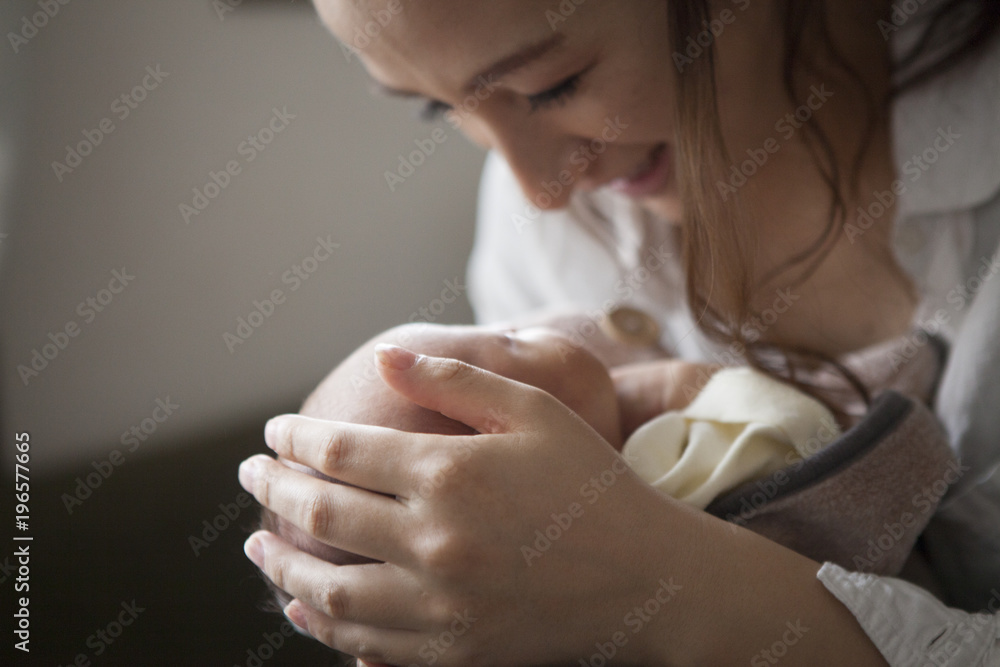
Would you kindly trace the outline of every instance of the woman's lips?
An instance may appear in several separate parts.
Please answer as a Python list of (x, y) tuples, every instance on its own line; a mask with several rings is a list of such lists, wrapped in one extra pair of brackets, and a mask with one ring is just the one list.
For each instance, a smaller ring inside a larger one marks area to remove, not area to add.
[(631, 177), (616, 179), (610, 183), (609, 187), (619, 193), (635, 198), (646, 197), (657, 193), (667, 186), (671, 175), (671, 154), (666, 143), (661, 143), (652, 149), (645, 163)]

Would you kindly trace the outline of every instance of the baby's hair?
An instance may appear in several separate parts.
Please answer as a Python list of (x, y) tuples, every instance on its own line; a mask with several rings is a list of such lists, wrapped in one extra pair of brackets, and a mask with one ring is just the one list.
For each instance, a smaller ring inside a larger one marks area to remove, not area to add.
[[(270, 593), (262, 607), (263, 611), (281, 613), (292, 601), (293, 597), (273, 583), (262, 571), (257, 570), (264, 580)], [(279, 516), (267, 507), (261, 505), (260, 516), (257, 530), (265, 530), (276, 535), (281, 535), (281, 520)]]

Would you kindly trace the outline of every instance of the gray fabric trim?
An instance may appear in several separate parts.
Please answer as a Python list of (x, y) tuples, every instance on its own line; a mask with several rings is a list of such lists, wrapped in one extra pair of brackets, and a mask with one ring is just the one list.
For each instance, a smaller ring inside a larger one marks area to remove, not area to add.
[[(782, 485), (782, 490), (759, 507), (770, 504), (802, 490), (848, 467), (856, 460), (869, 451), (903, 422), (913, 409), (914, 405), (910, 399), (894, 391), (886, 391), (875, 400), (864, 419), (829, 445), (804, 461), (783, 469), (789, 481)], [(759, 491), (758, 480), (754, 480), (715, 500), (706, 508), (707, 512), (720, 518), (739, 514), (743, 501)]]

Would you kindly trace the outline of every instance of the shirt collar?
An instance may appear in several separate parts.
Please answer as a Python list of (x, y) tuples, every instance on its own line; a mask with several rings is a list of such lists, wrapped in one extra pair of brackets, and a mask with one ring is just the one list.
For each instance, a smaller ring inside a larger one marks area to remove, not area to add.
[[(971, 209), (993, 198), (1000, 189), (1000, 38), (993, 41), (949, 71), (907, 91), (895, 101), (893, 112), (894, 152), (898, 178), (906, 188), (900, 198), (900, 215), (923, 215)], [(898, 60), (919, 31), (926, 25), (926, 13), (914, 16), (891, 35), (894, 56)], [(920, 13), (930, 10), (933, 3), (929, 3)]]

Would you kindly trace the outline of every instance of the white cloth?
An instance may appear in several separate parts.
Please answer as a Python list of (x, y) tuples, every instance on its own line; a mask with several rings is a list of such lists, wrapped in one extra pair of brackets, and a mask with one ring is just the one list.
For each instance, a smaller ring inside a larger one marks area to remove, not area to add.
[(831, 412), (818, 401), (788, 385), (747, 366), (717, 371), (686, 409), (663, 414), (644, 424), (629, 437), (622, 450), (623, 456), (637, 474), (660, 491), (700, 509), (706, 508), (716, 497), (744, 483), (765, 477), (813, 454), (837, 437), (839, 429)]
[[(952, 350), (938, 394), (937, 413), (962, 464), (968, 467), (955, 492), (945, 498), (922, 538), (935, 576), (943, 585), (952, 604), (968, 610), (988, 609), (993, 590), (1000, 589), (1000, 350), (1000, 280), (995, 279), (996, 251), (1000, 236), (1000, 40), (996, 40), (976, 57), (898, 98), (892, 111), (896, 172), (905, 185), (895, 226), (894, 250), (923, 294), (916, 326), (939, 321)], [(498, 321), (542, 307), (572, 307), (607, 312), (617, 304), (639, 307), (658, 320), (663, 330), (661, 345), (684, 359), (723, 361), (698, 333), (683, 302), (682, 278), (673, 262), (651, 276), (642, 265), (650, 251), (676, 253), (670, 234), (630, 201), (609, 191), (575, 192), (568, 209), (540, 213), (531, 208), (502, 158), (490, 154), (484, 169), (476, 243), (469, 263), (469, 293), (479, 322)], [(933, 664), (927, 642), (973, 624), (977, 617), (959, 609), (951, 609), (899, 579), (851, 576), (827, 563), (818, 578), (850, 609), (892, 667)], [(992, 632), (972, 633), (951, 665), (1000, 665), (995, 614)], [(923, 22), (915, 15), (892, 37), (896, 56)], [(960, 135), (945, 152), (934, 146), (941, 132)]]

